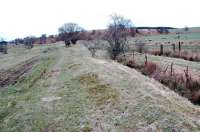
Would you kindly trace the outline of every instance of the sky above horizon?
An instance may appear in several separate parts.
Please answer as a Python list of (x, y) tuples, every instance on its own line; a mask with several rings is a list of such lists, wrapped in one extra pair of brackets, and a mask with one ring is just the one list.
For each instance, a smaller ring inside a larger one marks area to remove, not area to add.
[(0, 0), (0, 6), (1, 4), (0, 13), (0, 36), (7, 40), (17, 38), (21, 38), (32, 35), (36, 36), (40, 36), (41, 34), (45, 34), (49, 35), (58, 33), (58, 28), (64, 23), (70, 22), (74, 22), (78, 24), (87, 30), (96, 29), (101, 29), (106, 28), (109, 21), (109, 15), (116, 13), (122, 15), (127, 18), (131, 19), (135, 26), (164, 26), (177, 27), (179, 28), (187, 26), (192, 27), (200, 27), (200, 11), (199, 4), (200, 6), (200, 1), (196, 0)]

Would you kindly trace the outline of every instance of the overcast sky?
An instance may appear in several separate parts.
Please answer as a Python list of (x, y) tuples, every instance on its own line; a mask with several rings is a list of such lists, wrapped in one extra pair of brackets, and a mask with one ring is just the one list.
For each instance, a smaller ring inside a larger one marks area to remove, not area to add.
[(98, 29), (106, 27), (109, 19), (109, 14), (116, 13), (122, 15), (132, 20), (135, 26), (165, 26), (180, 27), (189, 26), (191, 27), (200, 26), (200, 0), (0, 0), (0, 36), (2, 36), (6, 39), (12, 39), (18, 37), (24, 37), (30, 35), (40, 36), (42, 34), (56, 34), (58, 27), (67, 22), (75, 22), (86, 29)]

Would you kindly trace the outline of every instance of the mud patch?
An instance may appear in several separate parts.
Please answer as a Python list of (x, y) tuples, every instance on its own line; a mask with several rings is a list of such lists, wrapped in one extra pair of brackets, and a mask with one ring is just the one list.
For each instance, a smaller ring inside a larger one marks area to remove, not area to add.
[(32, 59), (26, 61), (19, 65), (14, 68), (4, 71), (0, 71), (0, 88), (3, 87), (10, 85), (15, 85), (13, 84), (17, 83), (18, 80), (22, 79), (23, 75), (29, 71), (31, 70), (34, 65), (38, 60), (38, 58), (36, 57), (35, 57), (31, 58)]

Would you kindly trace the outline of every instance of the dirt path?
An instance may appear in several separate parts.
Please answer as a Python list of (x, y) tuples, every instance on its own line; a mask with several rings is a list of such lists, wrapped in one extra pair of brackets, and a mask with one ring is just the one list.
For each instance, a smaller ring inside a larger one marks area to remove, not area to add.
[(53, 109), (54, 103), (56, 101), (61, 99), (61, 97), (55, 96), (55, 93), (57, 89), (61, 88), (60, 82), (59, 82), (58, 78), (61, 72), (61, 67), (64, 61), (64, 50), (61, 49), (60, 52), (60, 54), (58, 58), (57, 62), (54, 66), (50, 72), (50, 76), (49, 74), (50, 78), (47, 80), (50, 82), (49, 87), (47, 93), (47, 95), (45, 97), (41, 98), (41, 99), (44, 104), (44, 106), (48, 108), (49, 109)]

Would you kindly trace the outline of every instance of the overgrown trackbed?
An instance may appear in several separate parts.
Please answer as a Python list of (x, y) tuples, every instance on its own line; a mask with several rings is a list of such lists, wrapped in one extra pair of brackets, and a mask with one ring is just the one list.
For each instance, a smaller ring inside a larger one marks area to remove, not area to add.
[(57, 84), (59, 83), (58, 80), (60, 79), (58, 79), (61, 73), (61, 70), (63, 69), (61, 69), (64, 62), (65, 57), (64, 55), (64, 51), (65, 50), (61, 49), (59, 54), (59, 58), (58, 56), (56, 63), (50, 71), (50, 75), (49, 73), (50, 78), (48, 78), (48, 79), (50, 83), (48, 88), (47, 95), (41, 99), (44, 103), (45, 101), (45, 105), (49, 108), (52, 101), (55, 101), (61, 99), (61, 97), (56, 97), (55, 93), (56, 91), (59, 87)]
[[(58, 116), (56, 119), (60, 120), (59, 125), (62, 126), (67, 122), (69, 124), (62, 128), (63, 130), (91, 131), (155, 131), (159, 130), (164, 131), (197, 131), (200, 129), (200, 125), (198, 121), (200, 111), (198, 107), (194, 106), (190, 102), (176, 94), (157, 82), (142, 75), (136, 71), (116, 63), (92, 58), (88, 50), (84, 46), (76, 45), (76, 46), (66, 49), (65, 54), (64, 64), (61, 69), (62, 71), (59, 75), (61, 76), (63, 83), (59, 84), (62, 87), (56, 92), (61, 98), (54, 103), (54, 112), (58, 112), (62, 108), (66, 109), (62, 116)], [(58, 130), (56, 123), (53, 125), (44, 130)]]
[[(38, 69), (32, 71), (37, 73), (39, 68), (44, 69), (44, 66), (48, 69), (46, 74), (36, 82), (32, 88), (26, 88), (16, 93), (11, 93), (6, 89), (2, 89), (0, 96), (0, 129), (3, 131), (43, 131), (47, 132), (54, 131), (98, 131), (112, 131), (110, 132), (123, 131), (131, 132), (138, 131), (200, 131), (200, 124), (199, 120), (200, 116), (200, 109), (192, 104), (187, 100), (179, 96), (175, 93), (152, 79), (145, 77), (135, 70), (109, 60), (108, 61), (92, 58), (87, 48), (82, 45), (77, 45), (67, 48), (63, 48), (63, 44), (58, 46), (59, 48), (52, 55), (55, 60), (50, 57), (45, 60), (48, 62), (52, 60), (52, 65), (41, 65)], [(15, 86), (8, 88), (8, 90), (17, 89)], [(25, 84), (19, 84), (19, 87), (23, 86)]]

